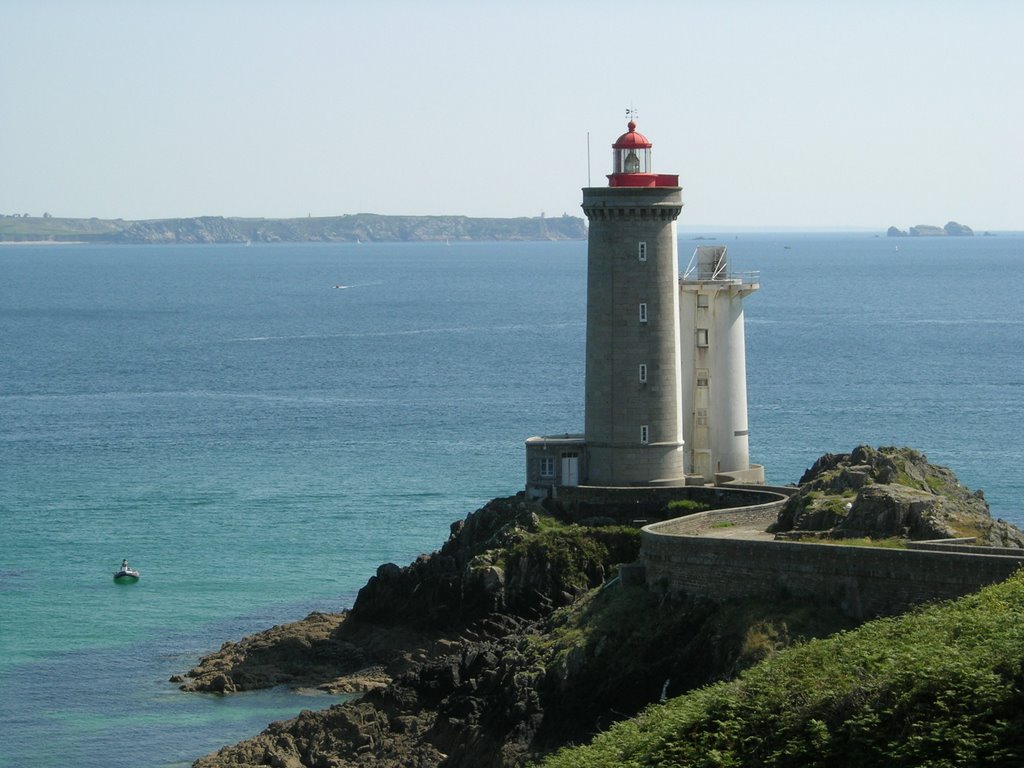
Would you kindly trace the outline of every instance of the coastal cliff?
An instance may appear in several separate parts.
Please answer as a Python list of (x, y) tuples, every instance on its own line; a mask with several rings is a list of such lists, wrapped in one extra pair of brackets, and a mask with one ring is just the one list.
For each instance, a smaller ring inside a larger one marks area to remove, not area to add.
[(139, 244), (184, 243), (360, 242), (546, 241), (586, 239), (586, 229), (582, 219), (565, 215), (560, 217), (476, 218), (461, 216), (391, 216), (371, 214), (355, 214), (341, 216), (280, 219), (224, 217), (216, 216), (151, 220), (93, 219), (16, 216), (0, 216), (0, 242), (89, 242)]
[[(195, 766), (426, 766), (507, 768), (545, 759), (567, 744), (585, 743), (617, 721), (633, 717), (648, 707), (713, 683), (762, 675), (760, 663), (790, 646), (852, 628), (858, 622), (808, 600), (709, 600), (669, 594), (616, 576), (620, 564), (634, 561), (639, 549), (639, 532), (627, 526), (570, 524), (520, 496), (496, 500), (454, 524), (443, 548), (405, 567), (383, 564), (360, 592), (353, 608), (343, 615), (318, 614), (224, 646), (186, 674), (173, 679), (187, 690), (226, 693), (283, 684), (362, 696), (273, 725), (258, 736), (198, 760)], [(926, 488), (933, 497), (967, 503), (953, 518), (975, 531), (996, 530), (993, 541), (1012, 547), (1021, 533), (993, 523), (980, 496), (961, 488), (950, 471), (932, 466), (916, 451), (859, 447), (850, 454), (822, 456), (804, 478), (799, 492), (814, 501), (830, 493), (850, 504), (849, 486)], [(838, 523), (811, 510), (797, 527), (829, 535)], [(888, 521), (880, 536), (890, 536), (892, 515), (867, 515), (855, 518), (859, 534), (874, 520)], [(593, 765), (590, 755), (576, 763), (568, 752), (557, 765)], [(899, 531), (912, 529), (911, 518), (900, 518)], [(811, 505), (800, 501), (793, 508), (806, 511)], [(841, 641), (831, 653), (842, 654)]]

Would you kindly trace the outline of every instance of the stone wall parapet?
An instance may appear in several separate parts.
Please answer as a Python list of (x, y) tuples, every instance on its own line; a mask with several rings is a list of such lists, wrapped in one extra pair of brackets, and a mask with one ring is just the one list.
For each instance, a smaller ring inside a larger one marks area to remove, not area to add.
[(721, 537), (708, 534), (712, 529), (730, 524), (752, 527), (771, 524), (785, 500), (742, 508), (713, 510), (645, 526), (641, 533), (641, 557), (649, 587), (718, 600), (749, 598), (774, 599), (792, 597), (833, 605), (856, 619), (898, 614), (920, 603), (959, 597), (1009, 577), (1024, 564), (1024, 551), (953, 545), (902, 549)]

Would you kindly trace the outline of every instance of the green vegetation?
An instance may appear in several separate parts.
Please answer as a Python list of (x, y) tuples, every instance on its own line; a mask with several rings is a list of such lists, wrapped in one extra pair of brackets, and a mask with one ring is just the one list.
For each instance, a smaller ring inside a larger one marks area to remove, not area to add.
[(640, 530), (627, 526), (610, 526), (597, 528), (563, 523), (548, 515), (537, 515), (538, 529), (532, 533), (524, 533), (503, 555), (504, 565), (511, 568), (524, 563), (544, 563), (547, 571), (558, 574), (564, 585), (580, 591), (588, 589), (595, 581), (594, 574), (590, 573), (596, 563), (611, 563), (632, 562), (638, 555), (640, 543)]
[(713, 507), (709, 504), (689, 499), (682, 499), (670, 501), (667, 506), (667, 510), (676, 516), (680, 516), (708, 510)]
[(115, 236), (124, 228), (125, 222), (119, 220), (77, 219), (54, 218), (48, 215), (41, 217), (15, 216), (0, 216), (0, 242), (7, 241), (84, 241), (105, 240)]
[(862, 537), (836, 538), (825, 535), (821, 536), (805, 535), (793, 540), (808, 543), (837, 545), (841, 546), (870, 547), (897, 549), (906, 549), (907, 540), (899, 537), (890, 537), (880, 538)]
[[(933, 766), (1020, 765), (1024, 758), (1024, 576), (1020, 575), (957, 601), (924, 608), (898, 618), (877, 620), (824, 640), (814, 640), (775, 654), (732, 681), (711, 685), (654, 707), (598, 736), (589, 746), (565, 749), (543, 762), (544, 768), (634, 768), (830, 766)], [(762, 643), (772, 642), (767, 631)]]
[[(598, 645), (606, 647), (623, 645), (623, 636), (637, 634), (646, 626), (647, 630), (656, 631), (652, 617), (657, 615), (657, 598), (645, 587), (593, 590), (575, 604), (559, 610), (552, 617), (546, 633), (532, 636), (534, 642), (549, 660), (548, 665), (561, 663), (572, 653), (593, 654)], [(624, 658), (623, 663), (627, 665), (631, 661)]]
[(980, 542), (985, 542), (988, 538), (988, 531), (980, 525), (977, 521), (971, 520), (953, 520), (952, 523), (953, 532), (957, 538), (973, 538)]

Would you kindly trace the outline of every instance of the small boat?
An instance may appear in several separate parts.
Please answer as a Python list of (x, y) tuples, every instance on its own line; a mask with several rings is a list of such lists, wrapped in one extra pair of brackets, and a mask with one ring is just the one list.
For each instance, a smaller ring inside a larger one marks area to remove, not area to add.
[(126, 558), (122, 563), (118, 571), (115, 572), (113, 578), (115, 582), (122, 583), (133, 583), (138, 581), (140, 577), (140, 572), (130, 567)]

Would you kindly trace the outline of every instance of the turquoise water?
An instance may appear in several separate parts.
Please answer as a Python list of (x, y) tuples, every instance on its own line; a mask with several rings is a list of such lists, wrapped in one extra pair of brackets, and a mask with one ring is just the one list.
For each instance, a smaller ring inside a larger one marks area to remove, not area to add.
[[(585, 243), (546, 244), (186, 246), (3, 246), (0, 254), (0, 766), (181, 765), (304, 708), (327, 706), (332, 698), (280, 690), (228, 697), (183, 694), (166, 679), (229, 639), (318, 610), (341, 610), (382, 561), (406, 562), (441, 545), (451, 524), (492, 497), (514, 493), (523, 483), (523, 441), (528, 435), (582, 430)], [(851, 450), (857, 443), (911, 445), (954, 469), (967, 486), (984, 489), (996, 515), (1023, 524), (1017, 473), (1022, 457), (1024, 236), (898, 242), (866, 235), (724, 235), (735, 270), (760, 270), (762, 289), (746, 301), (751, 452), (775, 483), (793, 482), (822, 452)], [(113, 585), (111, 574), (125, 556), (144, 574), (136, 585)], [(682, 235), (680, 250), (684, 263), (695, 244)]]

